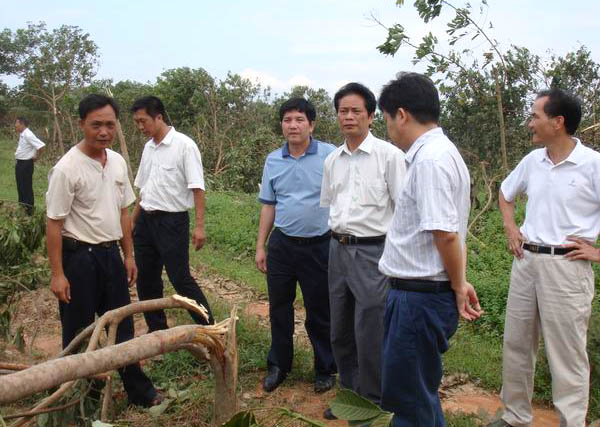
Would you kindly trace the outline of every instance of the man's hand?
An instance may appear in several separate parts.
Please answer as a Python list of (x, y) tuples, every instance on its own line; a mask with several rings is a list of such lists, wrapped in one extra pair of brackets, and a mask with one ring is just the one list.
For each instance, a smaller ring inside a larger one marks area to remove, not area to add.
[(600, 249), (595, 247), (587, 241), (577, 237), (569, 237), (566, 239), (572, 242), (564, 246), (567, 248), (576, 248), (565, 255), (568, 259), (573, 260), (587, 260), (595, 262), (600, 262)]
[(505, 230), (507, 238), (507, 243), (510, 251), (513, 255), (519, 259), (523, 259), (523, 250), (522, 245), (524, 241), (524, 238), (518, 227), (516, 226), (509, 226), (505, 227)]
[(193, 232), (192, 237), (192, 242), (194, 247), (196, 251), (202, 248), (204, 245), (206, 238), (205, 234), (204, 229), (203, 227), (196, 226)]
[(55, 276), (54, 275), (51, 277), (50, 288), (56, 297), (61, 301), (65, 303), (70, 303), (71, 298), (70, 293), (70, 284), (64, 274), (63, 275)]
[(131, 287), (135, 282), (137, 278), (137, 273), (138, 273), (136, 264), (133, 256), (129, 256), (124, 259), (124, 265), (126, 270), (128, 283), (129, 287)]
[(454, 289), (457, 307), (460, 316), (469, 321), (476, 320), (483, 314), (475, 289), (470, 283), (466, 282), (458, 289)]
[(266, 256), (264, 248), (260, 247), (256, 250), (255, 260), (257, 269), (262, 272), (266, 274), (267, 271)]

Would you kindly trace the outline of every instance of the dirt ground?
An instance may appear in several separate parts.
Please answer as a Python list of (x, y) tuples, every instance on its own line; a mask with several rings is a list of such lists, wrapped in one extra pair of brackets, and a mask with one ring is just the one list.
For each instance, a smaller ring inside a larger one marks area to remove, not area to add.
[[(22, 353), (10, 345), (0, 346), (0, 361), (31, 364), (38, 363), (59, 353), (61, 348), (60, 327), (57, 301), (47, 287), (36, 291), (22, 294), (12, 322), (13, 329), (21, 328), (26, 350)], [(321, 415), (335, 395), (335, 390), (317, 396), (312, 390), (312, 384), (297, 382), (290, 384), (284, 382), (274, 393), (265, 393), (258, 382), (254, 390), (243, 390), (240, 401), (243, 409), (246, 401), (259, 401), (265, 406), (285, 406), (314, 419), (322, 420)], [(491, 420), (498, 414), (502, 406), (498, 396), (482, 389), (469, 382), (467, 376), (453, 376), (444, 378), (440, 393), (445, 411), (479, 415), (480, 419)], [(257, 317), (260, 324), (268, 328), (268, 302), (251, 290), (223, 277), (208, 276), (203, 272), (196, 276), (201, 287), (217, 298), (222, 298), (243, 307), (246, 314)], [(539, 407), (534, 410), (535, 415), (534, 427), (559, 426), (558, 417), (552, 409)], [(296, 309), (296, 335), (299, 340), (308, 343), (303, 325), (305, 312), (301, 306)], [(142, 316), (136, 316), (136, 336), (145, 333), (146, 327)], [(346, 425), (346, 422), (334, 421), (328, 425)], [(132, 289), (132, 300), (137, 299), (136, 291)]]

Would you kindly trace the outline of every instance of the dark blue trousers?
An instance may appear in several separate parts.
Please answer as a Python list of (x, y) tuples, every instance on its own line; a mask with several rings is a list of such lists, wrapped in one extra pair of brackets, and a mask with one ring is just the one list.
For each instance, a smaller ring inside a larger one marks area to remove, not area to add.
[(32, 158), (28, 160), (16, 160), (15, 173), (19, 203), (24, 207), (29, 215), (33, 214), (34, 198), (32, 179), (34, 170), (34, 162)]
[[(83, 245), (71, 245), (63, 244), (63, 269), (70, 284), (71, 302), (67, 304), (59, 301), (60, 316), (62, 327), (63, 348), (67, 346), (80, 331), (95, 321), (95, 313), (100, 316), (107, 311), (129, 304), (130, 300), (126, 272), (118, 247), (103, 248), (95, 246)], [(143, 372), (139, 364), (135, 363), (118, 370), (129, 399), (129, 403), (146, 406), (156, 397), (156, 391), (151, 381)], [(134, 335), (134, 328), (132, 318), (127, 316), (117, 327), (116, 344), (132, 339)]]
[(329, 237), (311, 244), (301, 244), (286, 236), (276, 228), (269, 237), (267, 261), (267, 278), (272, 341), (267, 360), (268, 366), (276, 366), (286, 373), (291, 370), (293, 354), (294, 312), (293, 302), (296, 296), (296, 283), (300, 284), (306, 310), (305, 326), (314, 351), (314, 365), (316, 376), (328, 376), (337, 372), (331, 348), (330, 337), (330, 317), (327, 267), (328, 269)]
[(390, 289), (386, 305), (382, 373), (382, 398), (381, 402), (383, 409), (394, 412), (393, 427), (438, 427), (446, 425), (439, 398), (438, 391), (443, 372), (441, 355), (448, 350), (448, 341), (455, 332), (458, 324), (458, 314), (454, 292), (424, 293)]
[[(190, 273), (189, 260), (189, 244), (190, 240), (188, 212), (167, 213), (169, 212), (148, 213), (142, 210), (137, 220), (133, 234), (135, 257), (138, 270), (137, 287), (139, 300), (157, 299), (163, 297), (163, 288), (162, 273), (164, 265), (170, 281), (178, 294), (190, 298), (203, 305), (208, 311), (210, 325), (214, 322), (207, 299)], [(163, 310), (143, 313), (150, 332), (168, 328), (167, 320)], [(195, 312), (189, 311), (194, 321), (199, 324), (208, 324), (205, 320)]]

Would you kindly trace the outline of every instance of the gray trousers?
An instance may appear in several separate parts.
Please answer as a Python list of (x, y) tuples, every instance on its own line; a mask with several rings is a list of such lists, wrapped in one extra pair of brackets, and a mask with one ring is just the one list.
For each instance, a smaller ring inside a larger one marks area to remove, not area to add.
[(377, 244), (343, 245), (334, 239), (330, 242), (329, 263), (329, 289), (331, 320), (331, 341), (333, 353), (338, 369), (341, 386), (352, 390), (378, 404), (381, 398), (381, 377), (382, 347), (384, 331), (384, 321), (385, 303), (389, 286), (387, 277), (378, 271), (378, 263), (384, 248), (384, 243)]

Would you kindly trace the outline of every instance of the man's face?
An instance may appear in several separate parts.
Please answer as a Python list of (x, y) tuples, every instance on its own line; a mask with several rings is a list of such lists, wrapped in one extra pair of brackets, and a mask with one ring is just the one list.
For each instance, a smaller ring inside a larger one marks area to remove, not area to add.
[(397, 113), (392, 119), (391, 115), (384, 111), (383, 115), (386, 125), (388, 135), (391, 140), (396, 146), (401, 147), (403, 142), (401, 132), (400, 116)]
[(369, 127), (373, 120), (373, 114), (369, 114), (366, 108), (365, 101), (360, 95), (354, 94), (349, 94), (340, 99), (338, 106), (338, 111), (337, 115), (340, 128), (343, 135), (347, 138), (353, 138), (366, 137), (369, 131)]
[(289, 144), (296, 145), (296, 144), (300, 145), (308, 142), (311, 134), (314, 128), (314, 123), (309, 121), (305, 113), (294, 110), (285, 112), (281, 124), (282, 128), (282, 132), (286, 140)]
[(18, 120), (16, 120), (15, 123), (15, 128), (17, 133), (21, 133), (26, 127), (25, 125)]
[(88, 113), (85, 119), (80, 120), (80, 127), (84, 134), (84, 143), (91, 149), (95, 151), (102, 150), (111, 146), (115, 136), (117, 120), (114, 109), (109, 105)]
[(532, 143), (540, 145), (549, 142), (556, 136), (558, 123), (557, 122), (558, 117), (549, 117), (544, 111), (544, 106), (549, 98), (546, 96), (535, 100), (532, 109), (532, 113), (528, 125), (528, 127), (532, 133)]
[(147, 113), (145, 109), (139, 109), (133, 113), (133, 118), (137, 128), (141, 132), (148, 138), (154, 138), (158, 133), (160, 129), (160, 124), (162, 120), (159, 119), (160, 116), (153, 118)]

